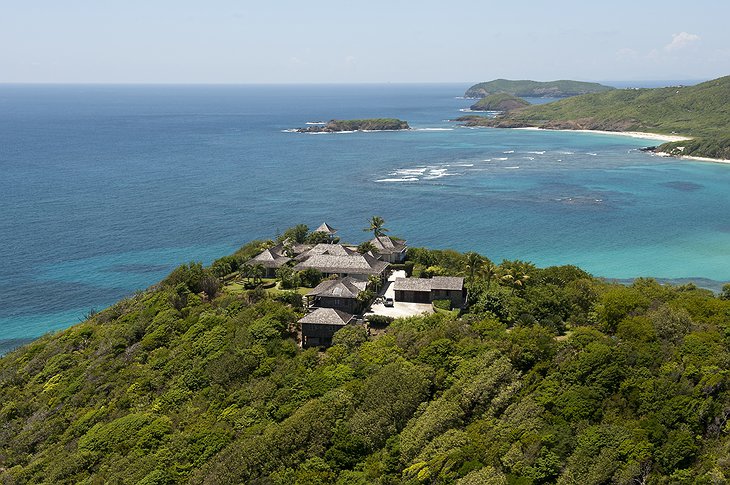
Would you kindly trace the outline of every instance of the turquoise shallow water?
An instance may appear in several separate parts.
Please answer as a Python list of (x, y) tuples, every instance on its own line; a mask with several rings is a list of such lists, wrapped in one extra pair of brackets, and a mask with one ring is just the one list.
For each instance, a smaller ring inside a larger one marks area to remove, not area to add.
[[(711, 286), (730, 279), (730, 200), (727, 196), (730, 166), (659, 158), (636, 150), (652, 142), (618, 136), (577, 133), (455, 128), (449, 121), (471, 102), (457, 98), (466, 85), (270, 86), (0, 86), (0, 236), (0, 349), (78, 321), (90, 308), (101, 308), (160, 279), (175, 265), (190, 260), (211, 261), (253, 238), (269, 237), (300, 221), (315, 226), (325, 220), (339, 229), (346, 240), (359, 242), (366, 219), (375, 213), (384, 217), (393, 233), (408, 238), (411, 244), (479, 251), (495, 260), (523, 258), (541, 265), (572, 263), (602, 277), (625, 278), (649, 275), (664, 278), (707, 278)], [(415, 129), (407, 132), (304, 135), (283, 131), (311, 120), (388, 116), (407, 119)]]

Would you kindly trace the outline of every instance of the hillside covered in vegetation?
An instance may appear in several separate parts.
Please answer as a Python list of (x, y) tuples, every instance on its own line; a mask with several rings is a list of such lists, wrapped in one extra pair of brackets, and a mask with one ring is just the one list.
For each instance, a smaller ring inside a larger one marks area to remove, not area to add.
[(373, 119), (332, 120), (323, 125), (314, 125), (304, 128), (297, 129), (296, 131), (304, 133), (309, 133), (355, 131), (371, 131), (394, 130), (406, 130), (410, 128), (407, 122), (393, 118), (377, 118)]
[(646, 89), (629, 89), (613, 90), (602, 93), (579, 96), (541, 105), (536, 105), (493, 119), (488, 118), (472, 119), (467, 123), (472, 126), (521, 127), (531, 126), (551, 129), (578, 129), (620, 131), (636, 131), (663, 134), (677, 134), (692, 137), (691, 141), (676, 142), (663, 145), (658, 150), (677, 155), (691, 155), (730, 159), (730, 75), (693, 86)]
[(469, 309), (458, 316), (449, 312), (397, 320), (369, 337), (361, 326), (346, 326), (335, 335), (335, 345), (325, 351), (298, 349), (292, 324), (302, 315), (300, 293), (238, 286), (242, 263), (271, 243), (257, 241), (206, 268), (194, 263), (182, 266), (155, 287), (124, 300), (69, 329), (43, 338), (0, 358), (0, 482), (17, 484), (68, 483), (452, 484), (613, 483), (724, 483), (730, 475), (730, 287), (719, 297), (690, 285), (672, 288), (642, 278), (629, 287), (605, 283), (570, 265), (541, 269), (521, 261), (492, 262), (478, 254), (410, 248), (408, 255), (417, 276), (462, 274), (468, 281)]
[(530, 105), (530, 103), (523, 99), (506, 93), (497, 93), (495, 94), (491, 94), (481, 99), (469, 107), (471, 110), (478, 111), (509, 111), (525, 107)]
[(480, 98), (499, 93), (505, 93), (520, 97), (567, 97), (607, 91), (615, 88), (597, 83), (568, 80), (549, 81), (545, 82), (526, 80), (514, 80), (499, 79), (491, 81), (479, 83), (468, 88), (464, 96), (468, 98)]

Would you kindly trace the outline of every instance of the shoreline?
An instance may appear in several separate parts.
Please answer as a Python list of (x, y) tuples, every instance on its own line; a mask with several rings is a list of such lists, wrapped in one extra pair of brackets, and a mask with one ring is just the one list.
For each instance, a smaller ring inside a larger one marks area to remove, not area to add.
[(687, 141), (692, 139), (691, 137), (676, 135), (666, 135), (643, 132), (623, 132), (617, 131), (597, 130), (579, 129), (581, 130), (565, 129), (555, 129), (535, 127), (523, 127), (519, 128), (512, 128), (518, 130), (532, 130), (547, 131), (570, 132), (611, 135), (626, 136), (634, 138), (657, 140), (657, 141), (670, 142)]
[[(566, 132), (573, 132), (625, 136), (635, 138), (660, 141), (665, 142), (676, 142), (692, 140), (691, 137), (676, 135), (666, 135), (642, 132), (624, 132), (600, 130), (589, 130), (583, 129), (579, 130), (563, 129), (548, 129), (536, 127), (511, 128), (521, 130), (555, 131)], [(730, 160), (686, 155), (675, 155), (659, 151), (651, 151), (654, 155), (666, 158), (673, 158), (681, 160), (726, 164), (730, 164)]]

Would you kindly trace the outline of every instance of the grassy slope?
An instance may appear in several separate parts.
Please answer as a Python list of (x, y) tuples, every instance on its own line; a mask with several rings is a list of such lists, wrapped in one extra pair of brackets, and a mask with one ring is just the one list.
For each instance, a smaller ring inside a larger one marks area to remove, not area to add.
[(536, 105), (511, 113), (496, 121), (485, 120), (481, 124), (508, 126), (512, 124), (520, 126), (538, 126), (548, 128), (589, 129), (621, 131), (639, 131), (663, 134), (673, 133), (695, 137), (697, 141), (668, 144), (662, 147), (667, 150), (677, 146), (686, 146), (684, 154), (730, 158), (730, 108), (730, 75), (694, 86), (651, 89), (625, 89), (574, 97), (542, 105)]
[(529, 97), (554, 96), (558, 97), (579, 95), (589, 93), (600, 92), (614, 89), (611, 87), (602, 85), (598, 83), (594, 83), (568, 80), (563, 80), (544, 82), (525, 80), (512, 80), (499, 79), (474, 85), (467, 90), (465, 94), (466, 97), (484, 97), (485, 95), (503, 92), (521, 97)]
[[(458, 320), (442, 315), (396, 321), (383, 336), (368, 340), (363, 334), (351, 333), (325, 353), (298, 350), (286, 328), (299, 315), (293, 308), (255, 292), (224, 293), (210, 302), (190, 294), (180, 306), (186, 283), (162, 287), (126, 300), (65, 331), (45, 337), (0, 359), (0, 483), (260, 483), (285, 484), (506, 483), (507, 477), (515, 483), (633, 483), (646, 475), (660, 483), (722, 483), (730, 474), (730, 442), (725, 425), (730, 404), (729, 302), (693, 288), (667, 289), (645, 279), (628, 288), (599, 282), (572, 266), (542, 270), (516, 263), (502, 267), (504, 274), (529, 274), (526, 284), (511, 288), (505, 278), (471, 288), (474, 312)], [(456, 253), (418, 251), (418, 264), (456, 271), (466, 260)], [(553, 338), (562, 320), (573, 327), (568, 337)]]

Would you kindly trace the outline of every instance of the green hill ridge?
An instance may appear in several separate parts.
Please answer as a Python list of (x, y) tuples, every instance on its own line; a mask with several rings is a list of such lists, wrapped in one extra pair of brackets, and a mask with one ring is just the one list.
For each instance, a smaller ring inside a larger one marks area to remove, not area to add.
[(597, 83), (568, 80), (549, 81), (545, 82), (528, 80), (514, 80), (499, 79), (491, 81), (479, 83), (474, 85), (467, 89), (464, 96), (468, 98), (480, 98), (485, 97), (491, 94), (501, 93), (505, 93), (520, 97), (566, 97), (606, 91), (614, 89), (614, 88)]
[(458, 317), (452, 312), (400, 319), (370, 336), (359, 326), (344, 327), (326, 352), (298, 349), (291, 324), (303, 314), (299, 292), (243, 288), (237, 283), (242, 263), (271, 243), (256, 241), (207, 268), (195, 263), (181, 266), (157, 286), (126, 299), (64, 331), (41, 338), (0, 358), (0, 483), (182, 483), (359, 484), (724, 483), (730, 475), (730, 370), (730, 287), (721, 298), (691, 285), (673, 288), (642, 278), (629, 287), (603, 282), (570, 265), (541, 269), (521, 261), (505, 261), (498, 265), (474, 253), (411, 248), (407, 254), (416, 274), (460, 274), (467, 277), (470, 307)]
[(529, 126), (552, 129), (578, 129), (620, 131), (635, 131), (662, 134), (676, 134), (691, 137), (691, 141), (675, 142), (662, 145), (658, 150), (676, 155), (690, 155), (724, 159), (730, 159), (730, 75), (692, 86), (683, 86), (649, 89), (617, 89), (601, 93), (578, 96), (541, 105), (536, 105), (492, 119), (472, 117), (467, 123), (473, 126), (516, 127), (525, 127)]

